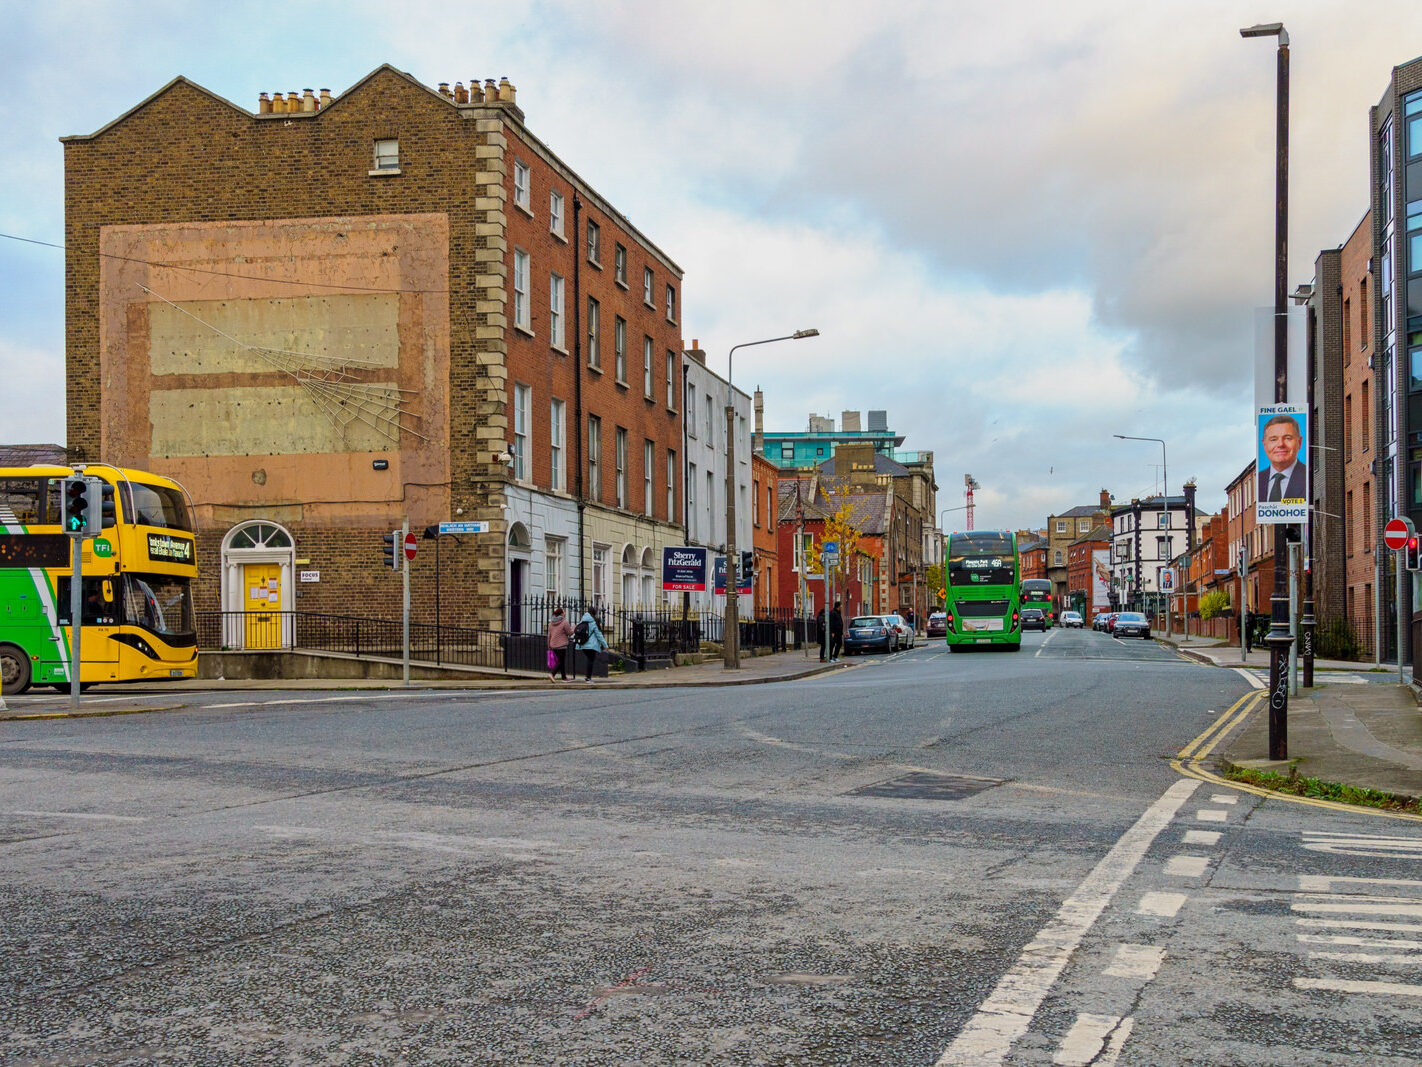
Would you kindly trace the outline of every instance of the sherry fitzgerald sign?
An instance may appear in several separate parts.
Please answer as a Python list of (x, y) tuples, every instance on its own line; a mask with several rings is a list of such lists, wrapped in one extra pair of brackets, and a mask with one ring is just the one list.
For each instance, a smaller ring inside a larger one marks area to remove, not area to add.
[(663, 548), (662, 573), (662, 591), (705, 591), (707, 587), (708, 553), (705, 548), (678, 546), (668, 546)]

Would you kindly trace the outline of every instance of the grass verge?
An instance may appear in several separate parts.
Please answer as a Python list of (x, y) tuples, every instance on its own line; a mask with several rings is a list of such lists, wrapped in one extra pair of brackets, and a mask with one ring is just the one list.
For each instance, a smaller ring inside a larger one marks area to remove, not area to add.
[(1222, 775), (1227, 779), (1283, 793), (1325, 800), (1357, 806), (1422, 814), (1422, 803), (1416, 798), (1388, 793), (1368, 788), (1325, 782), (1317, 778), (1300, 775), (1295, 767), (1286, 773), (1227, 765)]

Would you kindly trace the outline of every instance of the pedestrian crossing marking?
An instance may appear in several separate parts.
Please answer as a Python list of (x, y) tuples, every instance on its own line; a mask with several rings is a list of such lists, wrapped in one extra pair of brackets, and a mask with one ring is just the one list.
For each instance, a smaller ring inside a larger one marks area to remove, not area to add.
[(1293, 978), (1293, 983), (1296, 988), (1333, 992), (1383, 994), (1422, 997), (1422, 985), (1374, 981)]
[(1133, 1019), (1098, 1014), (1080, 1013), (1054, 1055), (1052, 1063), (1064, 1067), (1085, 1067), (1089, 1064), (1108, 1065), (1115, 1063), (1133, 1027)]
[(1219, 831), (1196, 830), (1186, 830), (1183, 840), (1185, 844), (1197, 844), (1211, 846), (1217, 843), (1222, 835)]
[(1220, 810), (1204, 809), (1196, 813), (1197, 820), (1204, 822), (1227, 822), (1228, 812)]
[(1152, 891), (1144, 893), (1136, 909), (1136, 914), (1170, 918), (1176, 915), (1187, 899), (1186, 894), (1159, 892)]
[(1195, 856), (1176, 856), (1168, 860), (1165, 867), (1165, 874), (1187, 877), (1197, 877), (1203, 875), (1208, 865), (1208, 858)]
[(1110, 977), (1130, 978), (1147, 981), (1154, 977), (1163, 962), (1164, 950), (1156, 946), (1128, 944), (1122, 944), (1117, 947), (1112, 963), (1103, 972)]

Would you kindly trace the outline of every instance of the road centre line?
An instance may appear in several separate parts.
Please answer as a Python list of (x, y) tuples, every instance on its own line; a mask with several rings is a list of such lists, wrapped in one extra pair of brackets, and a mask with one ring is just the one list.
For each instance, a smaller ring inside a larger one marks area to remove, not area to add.
[(148, 821), (146, 817), (126, 816), (102, 813), (75, 812), (63, 811), (13, 810), (5, 814), (19, 816), (49, 818), (67, 818), (83, 820), (141, 823)]
[(1157, 838), (1199, 786), (1199, 781), (1186, 779), (1172, 784), (1119, 840), (1064, 903), (1051, 921), (1041, 929), (938, 1060), (938, 1067), (969, 1064), (980, 1066), (1001, 1063), (1019, 1038), (1028, 1030), (1034, 1015), (1086, 935)]

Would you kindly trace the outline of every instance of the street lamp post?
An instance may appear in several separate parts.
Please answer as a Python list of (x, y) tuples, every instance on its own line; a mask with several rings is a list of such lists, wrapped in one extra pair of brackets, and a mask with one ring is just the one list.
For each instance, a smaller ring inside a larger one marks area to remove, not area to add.
[[(1275, 404), (1288, 403), (1287, 374), (1287, 293), (1289, 62), (1289, 37), (1281, 22), (1240, 29), (1242, 38), (1277, 37), (1276, 118), (1276, 198), (1274, 336)], [(1289, 629), (1289, 607), (1286, 580), (1288, 542), (1284, 524), (1275, 524), (1274, 545), (1274, 585), (1271, 603), (1271, 628), (1265, 639), (1270, 648), (1269, 705), (1269, 759), (1287, 760), (1287, 718), (1288, 696), (1287, 658), (1294, 639)]]
[[(1164, 539), (1163, 566), (1169, 568), (1171, 557), (1171, 523), (1168, 500), (1168, 473), (1166, 461), (1166, 443), (1163, 439), (1114, 434), (1117, 439), (1153, 442), (1161, 444), (1162, 450), (1162, 516), (1165, 533)], [(1166, 639), (1169, 640), (1171, 633), (1171, 616), (1170, 597), (1167, 593), (1165, 602)]]
[(728, 669), (739, 669), (739, 626), (738, 607), (739, 557), (736, 540), (734, 391), (732, 384), (732, 362), (735, 351), (740, 348), (818, 336), (819, 330), (812, 328), (795, 331), (790, 335), (743, 343), (733, 346), (728, 354), (727, 384), (728, 388), (727, 404), (725, 409), (727, 454), (726, 487), (726, 602), (723, 642), (723, 668)]

